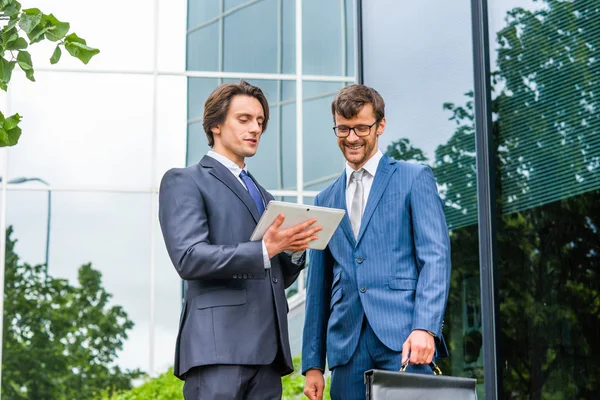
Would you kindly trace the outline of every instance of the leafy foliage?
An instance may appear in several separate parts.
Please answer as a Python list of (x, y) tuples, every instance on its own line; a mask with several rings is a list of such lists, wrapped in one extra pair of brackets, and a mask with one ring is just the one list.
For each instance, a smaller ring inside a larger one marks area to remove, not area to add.
[[(0, 0), (0, 20), (6, 23), (0, 31), (0, 89), (6, 91), (14, 69), (17, 63), (29, 80), (35, 81), (33, 63), (30, 54), (27, 50), (30, 45), (46, 40), (57, 43), (55, 49), (50, 59), (51, 64), (55, 64), (60, 60), (62, 53), (61, 47), (65, 48), (69, 54), (87, 64), (94, 55), (98, 54), (99, 50), (88, 46), (85, 39), (81, 38), (74, 33), (69, 34), (70, 24), (59, 20), (52, 14), (45, 14), (36, 8), (21, 9), (21, 4), (15, 0)], [(16, 145), (21, 134), (21, 129), (17, 126), (22, 118), (17, 114), (6, 118), (0, 111), (0, 147)]]
[(12, 227), (7, 232), (5, 273), (2, 387), (2, 397), (8, 399), (92, 399), (98, 397), (103, 389), (112, 391), (131, 388), (131, 380), (142, 376), (141, 371), (124, 371), (114, 364), (133, 323), (121, 307), (108, 305), (112, 296), (102, 287), (101, 274), (89, 264), (80, 267), (78, 275), (78, 286), (71, 285), (67, 280), (55, 278), (49, 274), (47, 265), (31, 265), (21, 262), (14, 252), (15, 240), (11, 239)]

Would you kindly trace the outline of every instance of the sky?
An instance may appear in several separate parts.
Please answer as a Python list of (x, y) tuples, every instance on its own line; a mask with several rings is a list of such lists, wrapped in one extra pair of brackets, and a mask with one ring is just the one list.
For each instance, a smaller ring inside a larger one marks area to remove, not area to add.
[[(175, 338), (179, 316), (179, 280), (166, 254), (152, 205), (152, 197), (164, 170), (185, 164), (186, 110), (186, 77), (158, 76), (156, 117), (157, 159), (152, 158), (153, 112), (154, 11), (150, 0), (22, 0), (23, 8), (35, 7), (71, 23), (72, 30), (102, 51), (86, 66), (64, 53), (61, 62), (54, 68), (48, 62), (54, 47), (40, 44), (31, 49), (35, 67), (47, 70), (36, 72), (36, 83), (28, 82), (19, 70), (14, 72), (9, 92), (1, 101), (5, 114), (17, 112), (23, 116), (21, 141), (15, 148), (0, 151), (1, 176), (10, 179), (21, 177), (40, 177), (51, 184), (50, 274), (75, 281), (78, 266), (90, 262), (102, 272), (106, 289), (113, 294), (113, 304), (122, 305), (136, 324), (117, 362), (123, 367), (148, 369), (150, 274), (149, 267), (153, 250), (156, 257), (156, 313), (155, 370), (162, 371), (172, 364)], [(382, 151), (394, 138), (407, 137), (432, 160), (436, 146), (450, 139), (455, 127), (442, 107), (443, 102), (464, 103), (464, 94), (473, 87), (470, 8), (470, 1), (422, 0), (418, 2), (364, 1), (365, 82), (379, 91), (385, 99), (388, 124), (381, 143)], [(48, 202), (47, 191), (11, 190), (7, 198), (7, 223), (13, 226), (18, 243), (15, 250), (26, 263), (44, 262)], [(183, 71), (185, 67), (186, 0), (159, 0), (158, 71)], [(533, 7), (530, 0), (490, 1), (490, 30), (494, 32), (503, 27), (505, 11), (516, 6)], [(85, 73), (46, 71), (52, 69), (82, 68)], [(93, 73), (99, 70), (121, 71), (126, 74)], [(44, 187), (31, 182), (31, 187)]]

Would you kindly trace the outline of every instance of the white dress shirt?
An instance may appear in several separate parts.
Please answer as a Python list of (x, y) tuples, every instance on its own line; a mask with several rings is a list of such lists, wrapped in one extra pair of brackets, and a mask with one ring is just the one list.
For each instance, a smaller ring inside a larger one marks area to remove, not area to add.
[[(244, 168), (240, 168), (236, 163), (224, 156), (220, 154), (213, 151), (208, 151), (207, 155), (220, 163), (228, 169), (236, 178), (239, 181), (243, 188), (248, 189), (241, 178), (240, 175), (243, 170), (247, 172), (247, 168), (244, 164)], [(270, 260), (268, 254), (264, 240), (262, 242), (262, 250), (263, 256), (264, 268), (267, 269), (271, 268)], [(294, 253), (286, 251), (286, 254), (292, 255), (292, 262), (297, 265), (305, 251), (294, 252)], [(263, 203), (264, 205), (264, 198)]]
[[(379, 149), (362, 167), (365, 171), (362, 178), (363, 188), (363, 208), (362, 212), (364, 215), (364, 208), (366, 206), (369, 195), (380, 160), (383, 156), (383, 154)], [(346, 208), (348, 212), (348, 216), (350, 217), (352, 201), (356, 188), (356, 184), (350, 180), (351, 175), (355, 170), (346, 162)]]

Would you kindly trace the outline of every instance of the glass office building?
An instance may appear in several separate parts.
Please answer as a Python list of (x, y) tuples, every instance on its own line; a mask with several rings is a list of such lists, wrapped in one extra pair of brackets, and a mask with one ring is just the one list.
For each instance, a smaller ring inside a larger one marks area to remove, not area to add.
[[(595, 91), (600, 81), (597, 50), (600, 39), (600, 10), (594, 1), (481, 0), (452, 2), (426, 1), (260, 1), (188, 2), (187, 69), (195, 75), (188, 82), (188, 164), (196, 163), (207, 150), (200, 119), (203, 99), (220, 82), (244, 78), (264, 88), (271, 105), (274, 122), (264, 135), (258, 155), (249, 161), (249, 167), (274, 195), (306, 203), (343, 171), (343, 162), (331, 131), (330, 102), (340, 86), (359, 81), (376, 88), (386, 100), (387, 128), (380, 140), (380, 149), (395, 158), (431, 165), (445, 204), (452, 245), (453, 275), (444, 328), (452, 356), (440, 362), (446, 374), (478, 378), (479, 397), (547, 399), (562, 398), (589, 399), (600, 392), (596, 377), (600, 364), (592, 357), (600, 343), (598, 205), (600, 201), (600, 136)], [(302, 279), (291, 295), (292, 346), (300, 352), (304, 291)]]
[[(331, 129), (330, 103), (340, 87), (360, 81), (379, 90), (386, 102), (387, 129), (380, 139), (380, 149), (394, 158), (428, 164), (433, 169), (445, 207), (452, 245), (453, 273), (444, 329), (451, 356), (439, 362), (446, 375), (477, 377), (479, 399), (594, 399), (600, 394), (600, 273), (600, 119), (598, 111), (600, 28), (600, 9), (597, 0), (419, 0), (210, 0), (85, 2), (48, 0), (33, 4), (64, 19), (102, 53), (85, 68), (66, 59), (55, 67), (41, 63), (35, 85), (16, 75), (5, 102), (9, 110), (25, 115), (23, 138), (17, 147), (0, 151), (0, 229), (11, 236), (0, 235), (2, 249), (10, 237), (10, 242), (0, 261), (10, 271), (18, 254), (21, 263), (47, 264), (50, 275), (76, 283), (78, 267), (89, 262), (103, 274), (103, 286), (113, 295), (109, 304), (120, 305), (134, 324), (115, 362), (123, 368), (139, 368), (154, 375), (171, 365), (179, 314), (181, 286), (165, 252), (156, 217), (158, 184), (163, 172), (170, 167), (196, 164), (208, 150), (201, 120), (205, 98), (220, 83), (244, 79), (263, 88), (271, 108), (271, 119), (257, 155), (248, 161), (250, 171), (277, 198), (307, 204), (342, 172), (344, 161)], [(303, 275), (288, 292), (293, 351), (300, 354), (305, 291)], [(5, 301), (3, 372), (18, 355), (6, 345), (7, 326), (20, 326)], [(98, 16), (110, 8), (123, 11), (110, 16), (121, 33), (112, 35)], [(128, 35), (138, 38), (133, 51), (119, 39)]]

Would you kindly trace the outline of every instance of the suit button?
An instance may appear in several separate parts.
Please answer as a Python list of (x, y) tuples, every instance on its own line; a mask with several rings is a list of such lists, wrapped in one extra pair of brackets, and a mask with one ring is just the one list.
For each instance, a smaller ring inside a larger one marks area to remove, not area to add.
[(361, 264), (363, 262), (363, 258), (359, 257), (356, 259), (357, 263)]
[(278, 281), (278, 280), (275, 276), (273, 279), (272, 277), (272, 282), (275, 283), (279, 282)]
[(243, 274), (243, 278), (246, 279), (248, 279), (248, 275), (247, 274)]
[(234, 274), (233, 277), (233, 279), (237, 279), (238, 277), (238, 276)]
[(360, 289), (359, 289), (361, 293), (365, 293), (367, 291), (366, 287), (362, 286), (361, 285)]
[(254, 276), (252, 274), (248, 274), (248, 278), (252, 279), (251, 278)]

